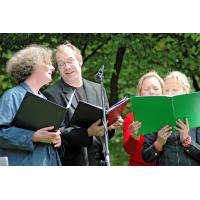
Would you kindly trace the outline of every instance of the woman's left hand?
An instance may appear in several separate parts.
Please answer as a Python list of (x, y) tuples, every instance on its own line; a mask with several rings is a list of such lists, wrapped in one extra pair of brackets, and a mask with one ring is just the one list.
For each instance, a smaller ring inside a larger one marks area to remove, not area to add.
[(181, 121), (180, 119), (176, 121), (177, 126), (173, 127), (180, 133), (180, 138), (181, 144), (189, 135), (189, 125), (188, 120), (186, 117), (185, 122)]
[(60, 148), (61, 146), (61, 136), (60, 135), (61, 133), (59, 129), (56, 133), (57, 135), (55, 139), (53, 140), (52, 144), (53, 144), (55, 148)]

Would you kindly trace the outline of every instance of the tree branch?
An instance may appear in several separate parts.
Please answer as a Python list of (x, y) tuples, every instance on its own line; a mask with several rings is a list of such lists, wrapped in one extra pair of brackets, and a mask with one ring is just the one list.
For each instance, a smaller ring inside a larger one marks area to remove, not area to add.
[(84, 63), (94, 55), (95, 55), (98, 50), (102, 48), (101, 47), (109, 42), (110, 39), (111, 41), (111, 37), (107, 38), (105, 43), (102, 43), (98, 46), (97, 46), (96, 50), (95, 48), (93, 52), (83, 59), (83, 63)]

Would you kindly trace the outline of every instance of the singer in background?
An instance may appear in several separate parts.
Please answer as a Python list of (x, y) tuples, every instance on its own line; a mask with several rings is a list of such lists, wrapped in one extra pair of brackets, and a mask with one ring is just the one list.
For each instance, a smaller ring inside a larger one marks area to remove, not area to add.
[[(144, 143), (143, 147), (142, 154), (144, 161), (149, 162), (156, 161), (156, 166), (200, 166), (200, 127), (193, 128), (191, 129), (186, 115), (184, 121), (178, 119), (176, 122), (176, 126), (172, 127), (175, 129), (173, 129), (167, 125), (162, 128), (156, 133), (146, 134), (144, 138)], [(191, 89), (189, 81), (185, 74), (178, 71), (173, 71), (168, 74), (164, 79), (165, 86), (164, 89), (164, 95), (171, 96), (179, 95), (184, 94), (189, 94)]]
[[(81, 54), (79, 49), (70, 43), (68, 42), (61, 45), (56, 48), (55, 56), (56, 64), (59, 70), (61, 76), (61, 80), (46, 90), (44, 91), (44, 95), (50, 100), (60, 105), (65, 107), (69, 107), (68, 111), (61, 129), (62, 148), (61, 149), (60, 156), (62, 164), (66, 166), (85, 166), (90, 165), (97, 166), (101, 165), (104, 160), (104, 137), (102, 137), (104, 133), (104, 129), (102, 125), (100, 125), (100, 119), (94, 123), (88, 128), (79, 127), (75, 128), (69, 126), (69, 122), (72, 116), (79, 101), (80, 100), (90, 103), (97, 106), (102, 106), (101, 97), (101, 91), (100, 84), (92, 82), (88, 80), (82, 78), (82, 70), (81, 68), (83, 63)], [(109, 137), (112, 137), (114, 133), (116, 128), (120, 127), (123, 123), (123, 119), (120, 117), (117, 122), (108, 127), (109, 133)], [(106, 103), (106, 109), (109, 107), (107, 97), (105, 97)]]
[[(148, 163), (143, 160), (142, 155), (142, 150), (144, 142), (144, 135), (137, 136), (137, 133), (141, 126), (142, 126), (141, 122), (135, 121), (134, 120), (134, 113), (131, 112), (126, 115), (124, 119), (123, 132), (123, 143), (124, 149), (129, 156), (129, 161), (128, 165), (131, 166), (152, 166), (156, 165), (156, 162), (154, 161)], [(139, 79), (136, 91), (136, 95), (139, 96), (152, 96), (163, 95), (164, 89), (164, 82), (162, 78), (154, 71), (151, 71), (145, 74)]]

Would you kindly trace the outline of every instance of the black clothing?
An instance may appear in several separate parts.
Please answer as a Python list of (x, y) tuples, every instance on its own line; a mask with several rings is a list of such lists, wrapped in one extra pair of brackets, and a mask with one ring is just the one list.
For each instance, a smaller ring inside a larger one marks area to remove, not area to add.
[[(100, 107), (102, 106), (101, 97), (101, 89), (99, 84), (83, 79), (83, 87), (76, 89), (75, 95), (72, 100), (72, 103), (67, 113), (64, 121), (61, 128), (62, 147), (62, 151), (60, 153), (61, 161), (63, 165), (69, 165), (73, 166), (78, 165), (101, 165), (103, 157), (104, 145), (104, 137), (88, 137), (87, 129), (80, 127), (70, 127), (69, 124), (71, 118), (74, 112), (79, 100), (83, 100)], [(51, 101), (56, 103), (62, 106), (66, 107), (73, 92), (74, 88), (67, 84), (62, 80), (61, 80), (46, 90), (44, 91), (44, 95)], [(108, 108), (108, 102), (107, 97), (105, 97), (106, 109)], [(108, 134), (113, 136), (114, 130)]]
[(164, 146), (162, 152), (158, 153), (157, 152), (154, 147), (153, 144), (157, 138), (157, 134), (149, 134), (145, 135), (145, 140), (144, 142), (142, 155), (145, 162), (150, 162), (156, 159), (156, 164), (160, 166), (191, 166), (200, 165), (200, 128), (192, 128), (194, 129), (190, 129), (189, 134), (191, 137), (192, 141), (188, 148), (184, 148), (181, 143), (180, 140), (180, 135), (177, 131), (172, 133), (171, 135)]

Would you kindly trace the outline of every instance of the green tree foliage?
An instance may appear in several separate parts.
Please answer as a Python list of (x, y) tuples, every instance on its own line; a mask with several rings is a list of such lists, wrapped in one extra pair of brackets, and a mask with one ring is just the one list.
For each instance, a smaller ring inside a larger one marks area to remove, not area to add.
[[(67, 40), (71, 42), (81, 50), (84, 59), (83, 72), (83, 76), (88, 79), (95, 81), (95, 75), (102, 63), (105, 67), (105, 77), (104, 84), (106, 88), (110, 103), (113, 104), (119, 99), (127, 95), (131, 95), (135, 94), (135, 88), (140, 77), (145, 73), (151, 70), (156, 70), (163, 78), (169, 71), (178, 70), (186, 74), (191, 80), (194, 92), (200, 90), (199, 80), (200, 76), (200, 72), (199, 68), (200, 62), (200, 34), (186, 33), (188, 34), (144, 34), (118, 33), (114, 34), (108, 33), (83, 33), (70, 34), (48, 33), (36, 33), (38, 34), (26, 33), (21, 34), (13, 33), (9, 34), (0, 34), (0, 95), (7, 89), (13, 86), (14, 82), (12, 80), (6, 73), (6, 63), (13, 53), (31, 44), (41, 44), (47, 47), (54, 48)], [(123, 149), (122, 140), (122, 130), (118, 130), (116, 136), (112, 139), (110, 144), (111, 158), (113, 165), (127, 165), (128, 158)], [(56, 72), (53, 83), (60, 78), (58, 72)], [(126, 109), (125, 113), (130, 112), (130, 106)]]

